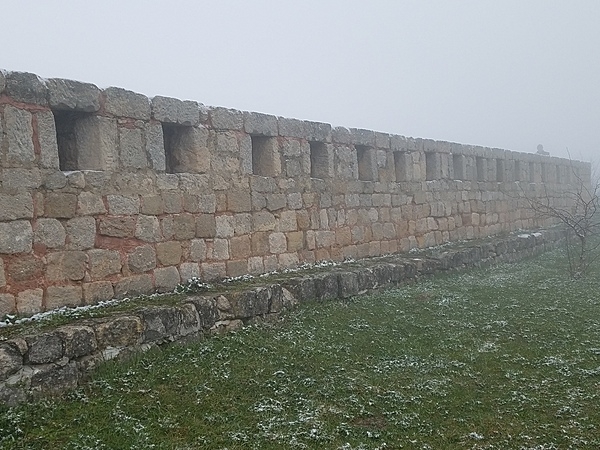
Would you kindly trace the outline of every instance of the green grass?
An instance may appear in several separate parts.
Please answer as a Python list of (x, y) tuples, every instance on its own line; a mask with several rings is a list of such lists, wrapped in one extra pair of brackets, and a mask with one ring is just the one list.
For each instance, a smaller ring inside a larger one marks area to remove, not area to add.
[(350, 301), (306, 305), (287, 315), (283, 323), (250, 327), (237, 333), (151, 351), (125, 364), (109, 363), (96, 373), (92, 382), (60, 399), (47, 399), (32, 405), (0, 410), (0, 449), (40, 448), (81, 449), (378, 449), (600, 449), (600, 270), (585, 280), (568, 281), (562, 255), (557, 251), (534, 260), (466, 272), (445, 274), (381, 294), (356, 298)]

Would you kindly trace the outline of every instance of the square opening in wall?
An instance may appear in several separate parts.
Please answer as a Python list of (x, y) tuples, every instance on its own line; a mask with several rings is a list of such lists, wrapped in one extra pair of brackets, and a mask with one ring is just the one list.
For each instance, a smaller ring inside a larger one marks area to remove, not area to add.
[(456, 180), (463, 180), (465, 179), (464, 174), (464, 156), (460, 154), (453, 154), (452, 156), (453, 170), (453, 174), (454, 174), (453, 178)]
[(330, 177), (331, 171), (329, 154), (328, 153), (326, 144), (322, 142), (310, 142), (310, 162), (311, 166), (310, 173), (312, 178), (324, 179)]
[(268, 177), (274, 177), (280, 174), (281, 170), (281, 163), (279, 159), (279, 155), (277, 139), (273, 137), (261, 136), (251, 136), (252, 154), (252, 166), (253, 174), (256, 175)]
[(364, 181), (375, 181), (374, 169), (375, 171), (374, 162), (373, 151), (370, 147), (366, 146), (358, 145), (354, 145), (357, 153), (358, 171), (358, 179)]
[(409, 154), (404, 152), (397, 151), (393, 153), (394, 160), (395, 176), (397, 182), (409, 181), (408, 173), (407, 171), (409, 167)]
[(55, 123), (60, 170), (65, 171), (91, 169), (101, 169), (86, 157), (85, 151), (82, 147), (84, 135), (90, 131), (85, 125), (87, 119), (91, 117), (91, 114), (77, 111), (59, 111), (53, 111), (53, 114)]

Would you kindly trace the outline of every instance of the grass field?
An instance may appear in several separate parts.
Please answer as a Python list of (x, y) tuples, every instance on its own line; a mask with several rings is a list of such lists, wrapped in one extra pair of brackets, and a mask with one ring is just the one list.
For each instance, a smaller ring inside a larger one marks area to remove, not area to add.
[(187, 345), (151, 351), (126, 364), (109, 363), (98, 372), (91, 383), (63, 397), (11, 409), (0, 408), (0, 449), (345, 449), (600, 449), (600, 270), (586, 280), (569, 281), (562, 256), (558, 251), (519, 263), (438, 276), (386, 293), (355, 298), (349, 301), (304, 305), (277, 324), (257, 326)]

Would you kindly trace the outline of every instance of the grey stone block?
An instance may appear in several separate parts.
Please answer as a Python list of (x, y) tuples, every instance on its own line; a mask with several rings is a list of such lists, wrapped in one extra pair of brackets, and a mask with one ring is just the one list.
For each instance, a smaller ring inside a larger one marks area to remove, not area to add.
[(339, 294), (339, 288), (338, 275), (334, 273), (324, 273), (322, 274), (318, 274), (314, 276), (315, 284), (315, 289), (316, 299), (322, 301), (324, 300), (338, 298)]
[(71, 250), (84, 250), (94, 247), (96, 235), (96, 222), (94, 217), (88, 216), (83, 217), (75, 217), (67, 222), (66, 226), (68, 241), (67, 248)]
[(128, 266), (130, 271), (137, 273), (145, 272), (152, 269), (156, 268), (156, 253), (153, 246), (149, 245), (144, 245), (136, 248), (133, 252), (129, 253), (128, 258)]
[(94, 328), (96, 336), (98, 348), (103, 349), (110, 347), (118, 348), (122, 347), (135, 345), (140, 343), (143, 331), (143, 325), (141, 319), (135, 316), (124, 316), (122, 317), (117, 317), (111, 320), (97, 324)]
[(47, 105), (48, 103), (47, 97), (48, 97), (47, 87), (44, 81), (38, 76), (32, 73), (20, 72), (9, 72), (5, 74), (6, 81), (5, 92), (7, 95), (20, 102), (41, 105)]
[(339, 296), (342, 298), (348, 298), (357, 295), (359, 291), (358, 275), (354, 273), (350, 272), (340, 272), (339, 275)]
[(332, 138), (333, 142), (343, 144), (353, 144), (353, 136), (350, 130), (346, 128), (340, 126), (333, 128), (332, 133)]
[(149, 159), (150, 167), (157, 171), (165, 172), (166, 168), (166, 162), (164, 144), (163, 127), (159, 124), (151, 123), (146, 126), (145, 134), (146, 132), (146, 149)]
[(157, 96), (152, 99), (151, 108), (152, 106), (152, 117), (160, 122), (177, 124), (189, 126), (195, 126), (199, 124), (200, 119), (198, 103), (193, 101), (183, 101), (178, 99), (160, 96)]
[(17, 372), (22, 367), (23, 361), (23, 357), (17, 346), (10, 342), (0, 344), (0, 380), (4, 380), (9, 376)]
[(121, 167), (132, 169), (140, 169), (148, 167), (148, 162), (142, 139), (142, 130), (135, 128), (131, 129), (127, 128), (119, 128), (119, 155)]
[(199, 327), (206, 330), (214, 326), (214, 325), (219, 319), (219, 311), (213, 298), (198, 296), (191, 296), (186, 299), (186, 301), (194, 305), (198, 313), (199, 319)]
[(0, 194), (0, 221), (10, 221), (18, 219), (28, 219), (33, 218), (33, 200), (30, 193), (21, 193), (14, 195), (4, 194)]
[(155, 287), (158, 292), (170, 292), (174, 290), (180, 282), (180, 277), (179, 272), (175, 266), (171, 266), (169, 267), (159, 268), (154, 270)]
[(145, 274), (142, 275), (137, 275), (123, 278), (116, 282), (114, 287), (115, 289), (115, 296), (118, 298), (122, 298), (127, 296), (132, 297), (146, 294), (150, 294), (153, 290), (152, 276)]
[(32, 250), (33, 236), (33, 231), (29, 221), (16, 221), (12, 222), (0, 222), (0, 253), (12, 254), (21, 253), (27, 253)]
[(62, 364), (51, 364), (39, 367), (33, 374), (31, 380), (31, 390), (35, 393), (44, 393), (48, 394), (55, 393), (59, 393), (70, 389), (74, 389), (77, 386), (78, 374), (76, 362)]
[(326, 123), (319, 122), (305, 121), (305, 125), (306, 137), (308, 140), (322, 142), (331, 142), (332, 136), (332, 128), (330, 124)]
[(251, 112), (243, 112), (244, 122), (244, 130), (247, 134), (266, 136), (278, 136), (278, 122), (276, 116), (261, 113)]
[(184, 316), (183, 312), (180, 308), (174, 307), (161, 306), (161, 307), (146, 308), (141, 311), (140, 315), (144, 325), (144, 331), (143, 338), (144, 342), (150, 342), (164, 340), (175, 336), (180, 333), (183, 324), (187, 329), (193, 326), (193, 317), (188, 317), (189, 313)]
[(118, 117), (125, 117), (146, 120), (150, 119), (151, 109), (150, 101), (147, 96), (120, 88), (114, 87), (110, 87), (104, 90), (105, 102), (105, 111)]
[(50, 332), (31, 336), (26, 336), (25, 339), (28, 346), (28, 350), (25, 356), (25, 361), (29, 364), (47, 364), (58, 360), (62, 358), (64, 354), (64, 344), (60, 335), (55, 332)]
[(73, 286), (67, 285), (65, 286), (49, 286), (46, 290), (46, 308), (50, 310), (65, 306), (79, 306), (82, 302), (83, 295), (81, 286)]
[(35, 114), (37, 121), (37, 129), (40, 146), (40, 164), (42, 168), (59, 169), (59, 161), (56, 130), (54, 117), (51, 111), (42, 111)]
[(300, 138), (307, 139), (306, 124), (307, 122), (301, 120), (290, 118), (278, 117), (279, 134), (280, 136)]
[(264, 315), (268, 313), (270, 304), (271, 294), (270, 288), (266, 287), (260, 287), (251, 290), (231, 293), (228, 297), (228, 299), (231, 305), (231, 310), (235, 319), (245, 319), (256, 316)]
[(34, 242), (37, 244), (41, 244), (49, 248), (58, 248), (64, 246), (66, 238), (66, 232), (61, 222), (55, 219), (47, 218), (49, 219), (39, 218), (36, 223), (34, 238)]
[(74, 326), (65, 326), (58, 329), (57, 332), (61, 337), (64, 343), (64, 355), (71, 359), (91, 354), (93, 352), (97, 349), (96, 337), (92, 328), (87, 326)]
[(354, 270), (357, 276), (357, 280), (359, 292), (364, 292), (376, 288), (378, 284), (378, 282), (373, 272), (370, 268), (361, 268)]
[(5, 131), (8, 143), (8, 164), (20, 166), (24, 164), (32, 163), (35, 159), (35, 154), (33, 142), (33, 138), (32, 115), (27, 111), (16, 108), (10, 105), (6, 105), (4, 112)]
[(356, 145), (362, 145), (374, 147), (376, 146), (375, 132), (371, 130), (359, 129), (355, 128), (351, 128), (350, 132), (352, 136), (352, 143)]
[(100, 89), (96, 86), (90, 83), (85, 83), (71, 80), (55, 78), (52, 78), (47, 81), (49, 103), (51, 108), (61, 110), (73, 110), (87, 112), (94, 112), (100, 110)]

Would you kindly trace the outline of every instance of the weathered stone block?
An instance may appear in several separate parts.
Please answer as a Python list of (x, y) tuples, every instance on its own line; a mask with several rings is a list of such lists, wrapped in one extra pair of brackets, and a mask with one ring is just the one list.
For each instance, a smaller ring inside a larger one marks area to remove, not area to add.
[(49, 253), (46, 258), (47, 258), (46, 276), (51, 281), (56, 281), (71, 280), (76, 281), (84, 278), (87, 259), (87, 257), (84, 252), (78, 251), (66, 251), (62, 252)]
[(231, 293), (228, 297), (234, 317), (238, 319), (244, 319), (261, 315), (265, 315), (269, 312), (269, 308), (271, 296), (271, 291), (269, 287), (260, 287), (251, 290)]
[(106, 197), (108, 205), (109, 213), (116, 215), (130, 215), (139, 214), (140, 202), (139, 196), (107, 195)]
[(117, 237), (122, 238), (133, 237), (136, 231), (136, 220), (134, 216), (124, 217), (110, 217), (104, 217), (99, 220), (99, 234), (106, 236)]
[(156, 244), (157, 257), (160, 264), (166, 266), (179, 264), (182, 256), (182, 248), (180, 243), (176, 241), (165, 242)]
[(78, 194), (77, 207), (77, 215), (90, 215), (105, 214), (107, 211), (101, 196), (90, 192), (85, 191)]
[(50, 310), (65, 306), (79, 306), (82, 302), (83, 295), (81, 286), (49, 286), (46, 291), (46, 309)]
[(231, 255), (232, 259), (247, 259), (252, 253), (251, 246), (251, 242), (250, 235), (244, 235), (237, 237), (232, 237), (230, 241), (231, 245)]
[(3, 187), (10, 190), (27, 190), (39, 188), (42, 184), (42, 180), (40, 170), (36, 168), (29, 169), (16, 168), (12, 169), (6, 169), (2, 171)]
[(35, 160), (35, 155), (33, 139), (32, 115), (27, 111), (16, 108), (10, 105), (6, 105), (4, 111), (5, 130), (8, 146), (8, 150), (7, 155), (9, 164), (19, 166), (31, 163)]
[(58, 360), (64, 356), (64, 344), (58, 332), (50, 332), (25, 337), (28, 346), (28, 350), (25, 356), (26, 363), (31, 364), (47, 364)]
[(128, 254), (128, 266), (131, 271), (135, 273), (139, 273), (148, 271), (155, 268), (157, 260), (156, 257), (156, 253), (153, 247), (149, 245), (146, 245), (137, 247), (133, 252)]
[(51, 111), (42, 111), (35, 114), (35, 116), (37, 123), (37, 132), (40, 149), (40, 167), (59, 170), (59, 158), (57, 142), (57, 135), (54, 117)]
[(142, 200), (141, 211), (142, 214), (153, 215), (159, 215), (164, 213), (165, 207), (164, 201), (162, 196), (158, 195), (153, 195), (151, 196), (144, 196), (140, 199)]
[(0, 380), (3, 380), (15, 373), (22, 367), (23, 361), (23, 357), (20, 352), (18, 347), (9, 341), (4, 343), (0, 344)]
[(100, 89), (93, 84), (64, 79), (54, 78), (50, 78), (46, 83), (48, 90), (48, 96), (50, 107), (54, 109), (65, 110), (73, 110), (87, 112), (94, 112), (99, 110), (100, 106)]
[(272, 136), (278, 136), (278, 124), (276, 116), (253, 112), (243, 112), (244, 124), (244, 131), (249, 134), (253, 135)]
[(64, 355), (72, 359), (91, 354), (93, 352), (98, 348), (93, 328), (86, 326), (81, 326), (71, 325), (69, 326), (60, 327), (57, 331), (64, 343)]
[(163, 237), (161, 231), (159, 219), (153, 216), (139, 215), (137, 221), (135, 225), (135, 237), (143, 241), (150, 242), (157, 242), (161, 241)]
[(44, 208), (45, 217), (60, 218), (71, 218), (75, 216), (77, 207), (77, 197), (75, 194), (61, 193), (48, 193), (45, 195)]
[(228, 211), (233, 212), (246, 212), (251, 211), (252, 207), (251, 195), (250, 191), (246, 189), (247, 190), (230, 190), (227, 194), (227, 207)]
[(36, 280), (42, 279), (44, 270), (44, 262), (40, 258), (33, 255), (24, 255), (18, 258), (11, 259), (7, 266), (6, 272), (11, 279), (18, 282)]
[(153, 290), (152, 276), (145, 274), (122, 278), (114, 284), (115, 293), (115, 297), (122, 298), (126, 296), (133, 297), (151, 293)]
[(14, 221), (12, 222), (0, 222), (0, 253), (10, 254), (27, 253), (32, 250), (33, 236), (33, 231), (29, 221)]
[(348, 272), (340, 272), (339, 275), (339, 294), (341, 298), (348, 298), (357, 295), (359, 292), (359, 285), (358, 276), (356, 273)]
[(193, 101), (183, 101), (178, 99), (160, 96), (155, 96), (152, 100), (152, 117), (156, 120), (166, 123), (170, 123), (188, 126), (195, 126), (199, 124), (200, 119), (198, 103)]
[(280, 232), (274, 232), (269, 235), (269, 251), (276, 254), (278, 253), (282, 253), (286, 252), (287, 248), (287, 242), (285, 234)]
[(43, 294), (43, 289), (30, 289), (22, 291), (17, 294), (16, 305), (17, 312), (20, 314), (34, 314), (39, 312), (42, 310)]
[(215, 262), (211, 263), (202, 263), (201, 266), (202, 273), (205, 280), (210, 281), (223, 278), (226, 276), (226, 264), (223, 262)]
[(161, 124), (151, 123), (146, 125), (145, 131), (146, 139), (146, 149), (148, 154), (150, 167), (157, 171), (165, 172), (166, 168), (166, 161), (163, 130)]
[(7, 72), (5, 75), (5, 94), (19, 102), (41, 105), (47, 105), (47, 87), (43, 79), (33, 73), (21, 72)]
[(96, 232), (96, 222), (94, 218), (89, 216), (84, 217), (77, 217), (69, 220), (66, 225), (67, 237), (67, 248), (71, 250), (83, 250), (93, 248), (95, 244)]
[(178, 214), (173, 217), (173, 235), (176, 240), (188, 240), (194, 238), (196, 234), (196, 221), (193, 215), (189, 214)]
[(114, 290), (111, 281), (98, 281), (100, 282), (84, 283), (83, 286), (83, 296), (84, 304), (88, 305), (98, 303), (96, 302), (112, 299), (114, 295)]
[(199, 324), (200, 328), (207, 329), (212, 327), (216, 322), (219, 318), (219, 312), (216, 306), (216, 302), (212, 299), (207, 297), (197, 296), (191, 296), (186, 299), (186, 302), (193, 304), (197, 311), (199, 318)]
[(110, 87), (104, 90), (105, 102), (104, 106), (107, 113), (112, 114), (118, 117), (126, 117), (138, 119), (150, 119), (151, 108), (150, 101), (146, 96), (120, 88), (114, 87)]
[(213, 128), (217, 130), (232, 130), (241, 131), (243, 128), (243, 113), (237, 110), (220, 107), (213, 107), (215, 108), (210, 108), (208, 112), (210, 121)]
[(190, 259), (197, 262), (205, 260), (207, 257), (207, 249), (206, 242), (202, 239), (192, 239), (190, 246)]
[(212, 238), (216, 236), (216, 220), (214, 215), (210, 214), (201, 214), (196, 217), (196, 237), (205, 238)]
[(174, 290), (180, 282), (180, 277), (179, 272), (176, 267), (172, 266), (170, 267), (158, 268), (154, 270), (155, 286), (158, 292), (170, 292)]
[(110, 348), (119, 348), (134, 345), (140, 343), (143, 331), (143, 325), (141, 319), (135, 316), (126, 316), (122, 317), (117, 317), (111, 320), (99, 324), (94, 327), (97, 340), (97, 344), (99, 349)]
[(94, 279), (101, 279), (111, 275), (120, 273), (122, 265), (121, 262), (121, 257), (119, 252), (115, 250), (95, 249), (87, 251), (88, 258), (89, 274)]
[(317, 298), (316, 284), (314, 277), (310, 276), (308, 277), (303, 277), (293, 278), (286, 280), (284, 285), (287, 290), (291, 292), (294, 298), (301, 302), (312, 300)]
[(271, 213), (266, 211), (259, 211), (252, 214), (253, 223), (253, 227), (254, 231), (270, 231), (275, 230), (277, 223), (275, 216)]
[(0, 221), (10, 221), (18, 219), (26, 219), (33, 218), (33, 199), (30, 193), (24, 192), (13, 195), (0, 193)]
[(315, 288), (316, 300), (322, 300), (338, 298), (339, 292), (339, 288), (338, 275), (334, 273), (326, 273), (322, 274), (318, 274), (314, 276)]
[(148, 163), (145, 150), (142, 139), (142, 130), (137, 128), (119, 128), (119, 154), (121, 167), (132, 169), (140, 169), (148, 167)]
[(179, 268), (180, 278), (182, 282), (186, 282), (191, 279), (200, 277), (200, 269), (198, 263), (182, 263)]
[(248, 273), (248, 260), (243, 260), (231, 261), (231, 260), (226, 262), (227, 266), (227, 277), (236, 277), (244, 275)]

